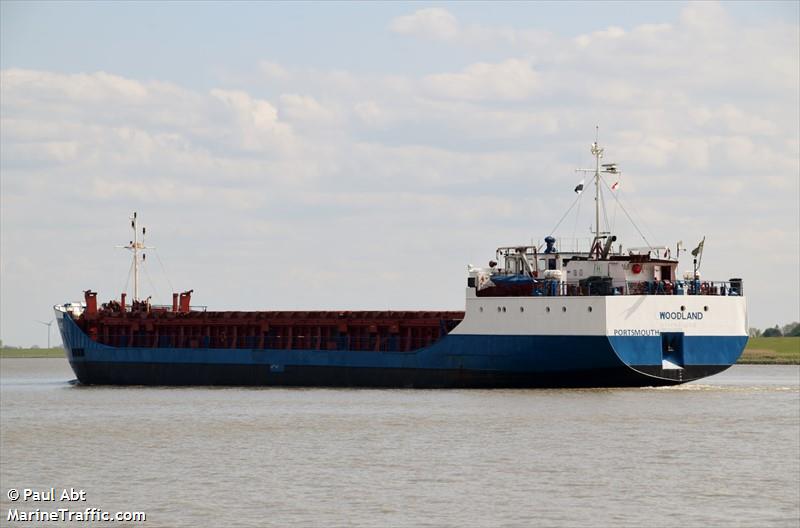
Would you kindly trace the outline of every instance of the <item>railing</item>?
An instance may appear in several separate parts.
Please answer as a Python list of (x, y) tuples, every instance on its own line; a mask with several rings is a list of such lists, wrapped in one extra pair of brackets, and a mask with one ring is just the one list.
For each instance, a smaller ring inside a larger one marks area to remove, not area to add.
[[(141, 302), (135, 302), (132, 304), (126, 304), (123, 310), (127, 313), (168, 312), (173, 312), (173, 305), (157, 305)], [(120, 313), (122, 312), (122, 305), (116, 301), (101, 304), (101, 310)], [(191, 305), (189, 308), (190, 311), (207, 311), (207, 306), (203, 305)]]
[(664, 280), (662, 281), (587, 281), (575, 283), (560, 283), (559, 295), (575, 296), (596, 295), (699, 295), (724, 296), (743, 296), (743, 281), (670, 281)]
[(599, 296), (622, 295), (698, 295), (721, 296), (743, 296), (743, 281), (739, 279), (734, 279), (727, 281), (703, 281), (699, 280), (661, 281), (613, 281), (609, 278), (599, 278), (595, 280), (586, 279), (574, 282), (563, 282), (556, 280), (536, 280), (526, 284), (516, 284), (512, 287), (494, 287), (486, 289), (483, 294), (478, 289), (477, 296)]
[[(155, 311), (168, 312), (173, 311), (172, 305), (150, 305), (150, 310)], [(207, 305), (190, 305), (189, 308), (190, 311), (203, 311), (203, 312), (207, 311)]]
[(743, 296), (743, 281), (737, 279), (727, 281), (703, 281), (699, 280), (679, 281), (648, 281), (626, 282), (626, 294), (633, 295), (699, 295), (722, 296)]

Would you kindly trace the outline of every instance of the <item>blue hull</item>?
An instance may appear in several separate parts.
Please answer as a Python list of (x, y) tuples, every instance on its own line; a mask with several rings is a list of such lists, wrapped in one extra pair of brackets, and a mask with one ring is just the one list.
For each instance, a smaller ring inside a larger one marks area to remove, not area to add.
[(87, 337), (68, 315), (58, 321), (69, 361), (79, 381), (84, 384), (330, 386), (444, 388), (558, 387), (612, 387), (672, 385), (694, 380), (721, 372), (736, 362), (747, 341), (747, 336), (684, 337), (679, 369), (662, 368), (662, 337), (457, 335), (450, 334), (428, 347), (408, 352), (395, 352), (336, 350), (223, 349), (216, 348), (114, 347), (98, 344)]

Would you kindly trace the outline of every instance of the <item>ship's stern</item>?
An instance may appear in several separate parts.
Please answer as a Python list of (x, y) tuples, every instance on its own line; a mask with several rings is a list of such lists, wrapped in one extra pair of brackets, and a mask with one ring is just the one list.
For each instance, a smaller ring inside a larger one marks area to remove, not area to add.
[(747, 323), (746, 300), (743, 296), (690, 296), (686, 295), (658, 296), (606, 296), (607, 336), (615, 352), (623, 362), (636, 371), (659, 380), (669, 380), (679, 383), (695, 380), (724, 371), (739, 359), (747, 343)]

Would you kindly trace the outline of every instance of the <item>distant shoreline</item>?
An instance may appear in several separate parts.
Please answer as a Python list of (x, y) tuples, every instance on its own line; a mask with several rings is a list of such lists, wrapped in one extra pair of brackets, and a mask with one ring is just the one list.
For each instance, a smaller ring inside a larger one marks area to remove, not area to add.
[(749, 339), (747, 346), (737, 364), (777, 364), (800, 365), (800, 337), (758, 337)]
[[(770, 357), (764, 358), (754, 354), (749, 354), (745, 351), (736, 364), (743, 365), (800, 365), (800, 358), (774, 358)], [(758, 350), (755, 352), (762, 352), (764, 351)]]
[(63, 348), (52, 348), (48, 349), (30, 348), (15, 348), (3, 347), (0, 351), (0, 358), (65, 358), (65, 353)]
[[(800, 365), (800, 337), (760, 337), (750, 339), (746, 348), (737, 364), (764, 364), (787, 365)], [(35, 348), (24, 349), (3, 347), (0, 351), (0, 358), (64, 358), (64, 350), (60, 348), (41, 349)]]

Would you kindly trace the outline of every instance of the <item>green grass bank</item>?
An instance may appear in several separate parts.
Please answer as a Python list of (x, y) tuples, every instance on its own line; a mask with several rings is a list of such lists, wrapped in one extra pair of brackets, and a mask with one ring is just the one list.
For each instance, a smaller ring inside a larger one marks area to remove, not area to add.
[(0, 358), (65, 358), (65, 353), (63, 349), (59, 347), (51, 348), (25, 348), (3, 347), (0, 350)]
[[(800, 365), (800, 337), (760, 337), (750, 339), (746, 348), (738, 363), (743, 364), (787, 364)], [(65, 358), (63, 348), (34, 348), (28, 349), (3, 347), (0, 351), (0, 357), (5, 358)]]
[(800, 365), (800, 337), (759, 337), (749, 339), (746, 349), (739, 360), (737, 364), (787, 364)]

